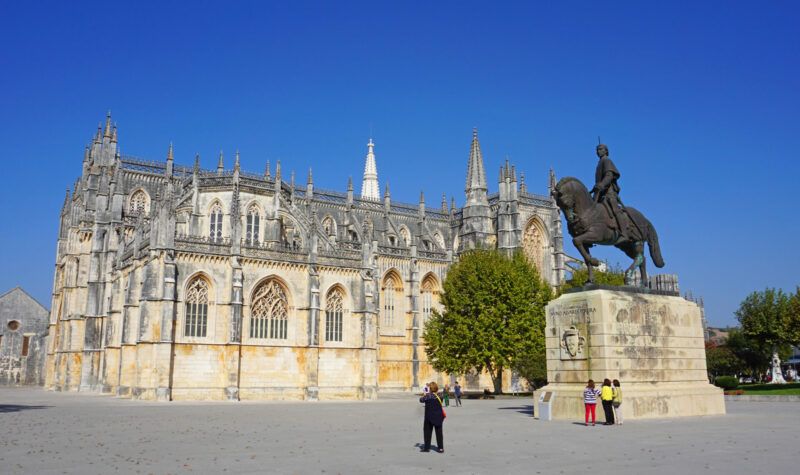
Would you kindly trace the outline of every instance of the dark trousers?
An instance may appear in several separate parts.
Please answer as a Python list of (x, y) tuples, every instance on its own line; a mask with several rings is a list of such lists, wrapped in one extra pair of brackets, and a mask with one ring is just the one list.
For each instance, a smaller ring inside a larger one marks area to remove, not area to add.
[(455, 395), (455, 398), (456, 406), (461, 406), (461, 396), (459, 395)]
[(614, 416), (613, 412), (612, 401), (603, 400), (602, 403), (605, 416), (605, 421), (610, 424), (614, 424)]
[(439, 449), (443, 449), (443, 436), (442, 425), (435, 426), (425, 419), (423, 428), (424, 438), (424, 450), (429, 450), (431, 446), (431, 441), (432, 431), (435, 427), (436, 434), (437, 446)]

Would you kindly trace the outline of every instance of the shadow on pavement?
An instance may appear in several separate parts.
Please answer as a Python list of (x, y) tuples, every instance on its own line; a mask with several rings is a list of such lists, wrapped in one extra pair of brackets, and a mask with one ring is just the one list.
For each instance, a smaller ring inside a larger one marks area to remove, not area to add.
[(533, 416), (533, 405), (522, 405), (524, 406), (502, 407), (497, 408), (500, 410), (515, 410), (520, 413), (523, 414), (529, 415)]
[(19, 411), (38, 409), (45, 409), (53, 406), (29, 405), (0, 404), (0, 413), (21, 412)]

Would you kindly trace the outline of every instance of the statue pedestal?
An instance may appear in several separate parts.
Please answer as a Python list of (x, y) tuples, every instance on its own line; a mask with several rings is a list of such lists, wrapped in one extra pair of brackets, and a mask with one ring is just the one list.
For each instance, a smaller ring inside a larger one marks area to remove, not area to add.
[[(551, 418), (584, 421), (583, 391), (589, 379), (593, 379), (599, 389), (604, 378), (620, 380), (623, 395), (621, 408), (624, 419), (655, 418), (725, 414), (724, 396), (721, 389), (708, 383), (704, 339), (700, 312), (697, 305), (678, 296), (664, 295), (622, 288), (611, 290), (590, 290), (564, 294), (548, 304), (546, 311), (546, 337), (548, 385), (535, 392), (535, 403), (542, 396), (550, 400)], [(598, 397), (598, 420), (603, 421), (601, 404)]]

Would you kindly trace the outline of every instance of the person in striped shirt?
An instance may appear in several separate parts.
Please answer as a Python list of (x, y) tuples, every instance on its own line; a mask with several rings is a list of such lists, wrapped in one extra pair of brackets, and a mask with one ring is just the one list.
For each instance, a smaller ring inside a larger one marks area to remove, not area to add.
[(592, 426), (595, 426), (597, 398), (600, 394), (600, 390), (596, 389), (594, 381), (590, 379), (587, 384), (586, 388), (584, 390), (585, 418), (585, 425), (588, 426), (589, 420), (589, 416), (591, 413)]

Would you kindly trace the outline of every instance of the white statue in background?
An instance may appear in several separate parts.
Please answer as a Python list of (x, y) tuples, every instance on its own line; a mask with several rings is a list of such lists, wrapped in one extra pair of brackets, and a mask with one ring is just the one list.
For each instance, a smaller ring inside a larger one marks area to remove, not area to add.
[(783, 377), (780, 364), (781, 364), (780, 359), (777, 352), (774, 351), (772, 359), (772, 367), (771, 372), (772, 374), (771, 383), (776, 384), (785, 384), (786, 382)]

